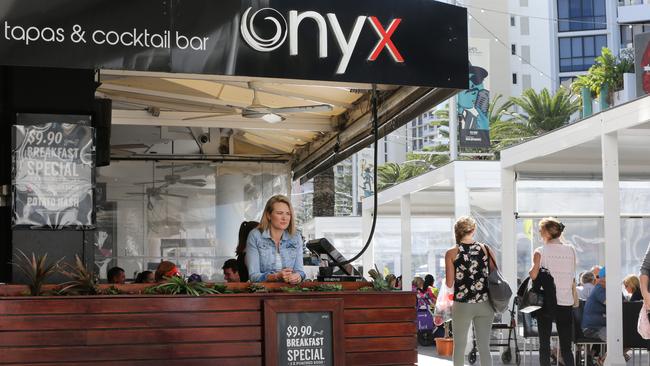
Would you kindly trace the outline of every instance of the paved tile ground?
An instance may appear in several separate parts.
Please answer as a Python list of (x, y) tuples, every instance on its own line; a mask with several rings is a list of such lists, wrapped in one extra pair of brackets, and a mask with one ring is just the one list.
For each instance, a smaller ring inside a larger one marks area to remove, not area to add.
[[(418, 350), (419, 355), (418, 358), (418, 366), (453, 366), (452, 362), (450, 358), (439, 357), (436, 352), (434, 347), (419, 347)], [(647, 352), (640, 353), (637, 351), (634, 358), (633, 358), (626, 364), (631, 366), (636, 365), (643, 366), (650, 365), (650, 358)], [(538, 352), (532, 352), (532, 359), (527, 353), (525, 366), (539, 366), (538, 356)], [(513, 364), (502, 364), (500, 357), (500, 353), (493, 352), (492, 355), (493, 366), (498, 366), (515, 365)], [(480, 365), (480, 361), (476, 361), (475, 366)], [(521, 366), (524, 366), (523, 359), (522, 360)], [(467, 362), (466, 365), (470, 365)]]

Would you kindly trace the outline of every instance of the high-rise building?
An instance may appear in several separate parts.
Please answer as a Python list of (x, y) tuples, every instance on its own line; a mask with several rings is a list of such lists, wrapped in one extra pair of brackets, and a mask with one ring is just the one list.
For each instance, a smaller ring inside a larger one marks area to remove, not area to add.
[(632, 48), (634, 35), (646, 32), (650, 32), (650, 9), (650, 1), (646, 0), (618, 0), (618, 17), (621, 48)]
[(613, 0), (556, 0), (544, 1), (522, 0), (509, 0), (510, 32), (510, 42), (514, 53), (511, 64), (513, 71), (513, 82), (516, 74), (520, 85), (513, 88), (513, 94), (519, 94), (528, 87), (539, 89), (546, 87), (554, 91), (561, 84), (567, 85), (578, 75), (585, 73), (594, 62), (595, 57), (601, 54), (601, 47), (607, 47), (618, 55), (621, 42), (617, 18), (617, 2)]

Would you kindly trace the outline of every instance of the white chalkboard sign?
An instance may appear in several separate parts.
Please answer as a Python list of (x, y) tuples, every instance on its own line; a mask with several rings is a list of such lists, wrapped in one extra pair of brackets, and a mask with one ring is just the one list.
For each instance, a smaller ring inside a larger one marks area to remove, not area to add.
[(12, 173), (13, 219), (13, 227), (60, 229), (65, 228), (75, 228), (79, 229), (92, 228), (94, 224), (94, 207), (93, 198), (95, 146), (94, 141), (94, 130), (90, 125), (90, 116), (27, 114), (17, 114), (17, 125), (13, 126), (12, 144), (13, 160)]
[(276, 366), (338, 366), (345, 365), (344, 351), (343, 316), (343, 299), (297, 299), (269, 300), (264, 301), (265, 341), (265, 365)]

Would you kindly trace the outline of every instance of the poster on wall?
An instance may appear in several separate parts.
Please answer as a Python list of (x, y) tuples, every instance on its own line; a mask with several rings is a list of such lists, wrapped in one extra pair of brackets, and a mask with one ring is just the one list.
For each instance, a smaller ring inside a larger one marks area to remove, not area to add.
[(374, 155), (374, 150), (371, 148), (364, 148), (356, 154), (357, 164), (357, 197), (355, 197), (356, 202), (360, 202), (364, 199), (373, 195), (374, 188), (373, 181)]
[(17, 114), (17, 124), (13, 126), (12, 141), (12, 186), (13, 206), (12, 225), (16, 228), (71, 229), (85, 229), (94, 227), (94, 210), (93, 195), (95, 150), (94, 139), (94, 129), (90, 125), (90, 116), (31, 114)]
[(487, 70), (481, 67), (470, 65), (469, 70), (469, 89), (463, 91), (458, 94), (457, 113), (460, 126), (460, 146), (466, 148), (486, 148), (490, 147), (488, 110), (489, 106), (489, 91), (485, 88), (484, 83), (488, 75)]
[(634, 40), (636, 80), (636, 95), (639, 97), (650, 93), (650, 32), (634, 35)]

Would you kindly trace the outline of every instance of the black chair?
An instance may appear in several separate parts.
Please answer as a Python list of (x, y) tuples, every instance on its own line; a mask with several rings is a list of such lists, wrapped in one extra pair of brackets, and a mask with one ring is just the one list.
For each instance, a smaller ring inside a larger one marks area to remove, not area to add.
[(632, 349), (634, 355), (634, 350), (638, 349), (643, 350), (650, 350), (650, 342), (647, 340), (641, 337), (637, 330), (639, 316), (643, 302), (641, 301), (636, 301), (634, 302), (623, 302), (623, 345), (624, 349)]
[(606, 345), (606, 343), (599, 339), (595, 338), (586, 337), (583, 332), (581, 326), (585, 304), (586, 303), (584, 300), (580, 300), (579, 307), (573, 309), (574, 331), (574, 343), (576, 344), (575, 363), (577, 365), (579, 364), (581, 353), (581, 346), (583, 346), (584, 352), (584, 365), (587, 366), (589, 352), (592, 346), (597, 345)]

